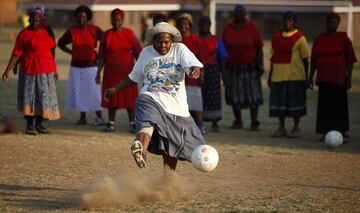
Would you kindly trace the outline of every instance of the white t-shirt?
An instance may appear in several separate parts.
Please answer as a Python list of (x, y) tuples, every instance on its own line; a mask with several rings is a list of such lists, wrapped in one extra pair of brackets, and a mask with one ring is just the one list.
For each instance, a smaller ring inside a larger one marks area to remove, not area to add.
[(156, 51), (152, 45), (144, 48), (141, 52), (139, 57), (131, 72), (128, 76), (131, 80), (138, 83), (143, 81), (143, 86), (139, 94), (145, 94), (150, 96), (159, 104), (163, 107), (166, 112), (183, 117), (189, 117), (190, 115), (188, 108), (187, 99), (184, 80), (185, 76), (185, 72), (189, 74), (189, 68), (194, 66), (199, 67), (203, 67), (203, 65), (185, 45), (181, 43), (173, 43), (169, 52), (165, 55), (161, 55)]

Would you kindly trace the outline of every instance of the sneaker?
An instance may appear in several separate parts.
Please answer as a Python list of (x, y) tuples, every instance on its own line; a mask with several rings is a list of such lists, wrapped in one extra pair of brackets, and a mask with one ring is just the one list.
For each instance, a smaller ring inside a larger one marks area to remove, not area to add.
[(287, 135), (287, 131), (286, 128), (278, 128), (274, 133), (269, 136), (272, 137), (285, 137)]
[(141, 143), (139, 140), (135, 140), (131, 146), (131, 153), (135, 161), (139, 168), (145, 168), (146, 166), (146, 156)]
[(110, 123), (107, 123), (105, 128), (104, 131), (105, 132), (114, 132), (115, 131), (115, 127), (114, 124)]
[(97, 117), (94, 122), (93, 125), (94, 126), (100, 126), (105, 125), (105, 122), (103, 118), (101, 118)]
[(43, 134), (47, 134), (51, 132), (48, 130), (48, 129), (41, 125), (35, 125), (35, 128), (38, 133)]
[(211, 131), (214, 132), (220, 132), (220, 129), (217, 123), (213, 123), (211, 127)]
[(300, 128), (293, 128), (290, 133), (290, 134), (286, 136), (289, 138), (298, 138), (300, 136), (301, 132)]
[(342, 133), (343, 137), (343, 143), (349, 143), (349, 138), (350, 138), (348, 134), (344, 133)]
[(130, 122), (128, 130), (130, 131), (128, 132), (135, 133), (136, 133), (136, 126), (135, 122)]
[(206, 134), (206, 130), (205, 126), (201, 125), (198, 126), (198, 127), (202, 135), (205, 135)]
[(255, 122), (251, 122), (250, 129), (252, 131), (259, 131), (259, 128), (260, 122), (256, 120)]
[(242, 121), (239, 121), (235, 120), (230, 128), (233, 129), (242, 129), (243, 128), (243, 124)]
[(87, 123), (87, 119), (85, 118), (80, 118), (76, 123), (76, 125), (86, 125)]
[(36, 132), (33, 126), (28, 126), (27, 128), (26, 126), (25, 134), (30, 135), (37, 135), (37, 130)]

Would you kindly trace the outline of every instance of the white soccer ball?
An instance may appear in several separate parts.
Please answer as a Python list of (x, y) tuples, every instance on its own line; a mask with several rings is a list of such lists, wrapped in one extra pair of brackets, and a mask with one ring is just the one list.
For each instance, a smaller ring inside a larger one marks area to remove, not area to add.
[(330, 131), (325, 135), (325, 143), (329, 146), (334, 148), (340, 146), (343, 142), (343, 138), (342, 134), (338, 131), (334, 130)]
[(200, 145), (193, 150), (191, 158), (191, 161), (194, 167), (198, 170), (203, 172), (207, 172), (211, 171), (215, 169), (217, 165), (219, 160), (219, 156), (217, 150), (213, 147), (209, 145)]

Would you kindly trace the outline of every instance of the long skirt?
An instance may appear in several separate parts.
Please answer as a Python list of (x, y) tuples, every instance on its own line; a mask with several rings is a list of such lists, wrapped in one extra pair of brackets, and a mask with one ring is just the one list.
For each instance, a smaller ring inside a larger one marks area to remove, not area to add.
[[(135, 109), (135, 102), (138, 95), (138, 86), (137, 85), (130, 87), (120, 91), (110, 97), (109, 101), (102, 100), (101, 105), (102, 107), (107, 108), (115, 108), (119, 109), (126, 108)], [(103, 77), (102, 91), (103, 95), (105, 91), (109, 88), (113, 87), (123, 80), (128, 75), (121, 72), (111, 71), (109, 71), (105, 69)]]
[(100, 85), (96, 84), (95, 80), (97, 73), (97, 67), (90, 67), (80, 68), (71, 66), (68, 80), (67, 95), (66, 107), (69, 109), (74, 109), (80, 112), (86, 112), (97, 111), (101, 110), (101, 96)]
[(250, 64), (234, 66), (229, 66), (224, 73), (225, 93), (226, 103), (238, 109), (242, 109), (253, 108), (257, 107), (263, 104), (263, 97), (262, 92), (261, 81), (259, 73), (254, 62)]
[(203, 120), (212, 122), (213, 121), (218, 121), (222, 119), (221, 96), (221, 72), (218, 66), (219, 65), (206, 65), (204, 70), (204, 81), (202, 86), (203, 108)]
[(270, 108), (269, 106), (270, 113), (270, 117), (300, 117), (306, 114), (306, 82), (301, 80), (297, 81), (272, 82), (270, 86)]
[(18, 103), (17, 101), (18, 110), (27, 116), (40, 116), (45, 119), (50, 120), (56, 120), (60, 118), (60, 114), (57, 97), (54, 77), (54, 73), (42, 74), (28, 75), (20, 70), (19, 72), (18, 87), (18, 91), (17, 95)]
[(191, 162), (191, 155), (193, 150), (198, 146), (205, 143), (201, 133), (191, 116), (187, 117), (182, 117), (167, 113), (161, 106), (148, 95), (143, 95), (138, 96), (136, 103), (136, 128), (139, 132), (140, 128), (152, 126), (154, 127), (154, 132), (151, 138), (151, 141), (148, 147), (148, 151), (154, 154), (161, 155), (165, 154), (180, 160), (186, 160)]
[(348, 106), (347, 91), (345, 87), (335, 84), (328, 82), (321, 82), (317, 84), (319, 88), (318, 93), (317, 119), (316, 122), (316, 133), (325, 134), (329, 131), (336, 130), (341, 132), (345, 132), (349, 130), (349, 123)]

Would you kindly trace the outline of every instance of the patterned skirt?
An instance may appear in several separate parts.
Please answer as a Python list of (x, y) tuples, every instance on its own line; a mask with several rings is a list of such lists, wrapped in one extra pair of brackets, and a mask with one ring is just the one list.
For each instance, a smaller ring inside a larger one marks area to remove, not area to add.
[(331, 130), (335, 130), (339, 131), (343, 133), (349, 130), (349, 121), (348, 104), (347, 91), (345, 87), (335, 84), (328, 82), (319, 82), (318, 85), (319, 88), (318, 93), (317, 119), (316, 122), (316, 133), (324, 134)]
[(270, 86), (270, 117), (300, 117), (306, 114), (306, 82), (300, 80), (298, 81), (272, 82)]
[(20, 70), (19, 72), (18, 87), (18, 91), (17, 96), (18, 100), (17, 104), (19, 112), (20, 111), (27, 116), (40, 116), (45, 119), (50, 120), (56, 120), (60, 118), (60, 114), (57, 97), (54, 77), (54, 73), (43, 74), (29, 75)]
[(97, 73), (97, 67), (88, 67), (80, 68), (71, 66), (68, 81), (67, 96), (66, 107), (69, 109), (74, 109), (80, 112), (86, 112), (97, 111), (101, 110), (101, 96), (100, 85), (96, 84), (95, 80)]
[(191, 116), (185, 117), (178, 116), (168, 113), (155, 101), (148, 95), (142, 95), (138, 96), (136, 103), (136, 129), (139, 130), (144, 127), (154, 126), (154, 132), (151, 138), (151, 141), (148, 147), (148, 151), (154, 154), (161, 155), (165, 154), (180, 160), (186, 160), (191, 162), (191, 156), (192, 152), (196, 147), (205, 143), (204, 139), (199, 129)]
[(225, 87), (225, 93), (226, 103), (238, 109), (242, 109), (251, 108), (257, 107), (263, 104), (263, 98), (261, 82), (260, 76), (257, 68), (255, 62), (250, 64), (233, 66), (228, 66), (223, 76)]
[(222, 119), (221, 96), (221, 72), (218, 66), (219, 65), (206, 65), (204, 69), (204, 81), (202, 86), (203, 106), (203, 120), (206, 121), (218, 121)]

